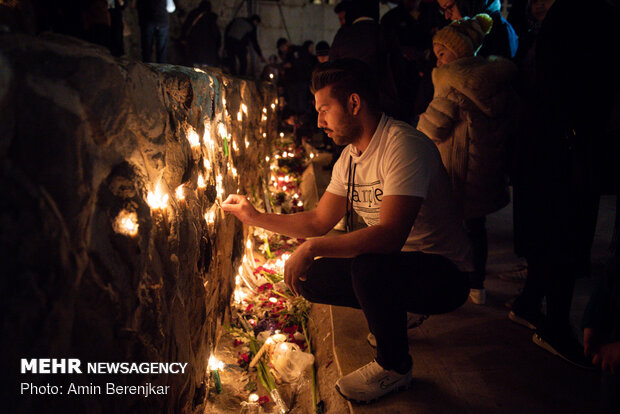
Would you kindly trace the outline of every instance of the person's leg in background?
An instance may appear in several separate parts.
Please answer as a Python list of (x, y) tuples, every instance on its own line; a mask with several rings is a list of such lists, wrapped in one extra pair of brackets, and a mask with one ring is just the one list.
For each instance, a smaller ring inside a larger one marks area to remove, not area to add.
[(157, 63), (167, 63), (167, 50), (169, 38), (169, 26), (156, 26), (156, 55)]
[(153, 45), (153, 41), (155, 34), (156, 29), (155, 24), (149, 22), (145, 22), (140, 25), (141, 35), (142, 61), (146, 63), (151, 62)]
[(488, 244), (486, 226), (486, 217), (466, 219), (464, 221), (466, 233), (472, 245), (472, 249), (474, 270), (470, 276), (470, 286), (471, 288), (470, 297), (472, 301), (477, 304), (486, 304), (486, 291), (484, 287), (484, 283), (486, 271), (486, 265), (488, 254)]

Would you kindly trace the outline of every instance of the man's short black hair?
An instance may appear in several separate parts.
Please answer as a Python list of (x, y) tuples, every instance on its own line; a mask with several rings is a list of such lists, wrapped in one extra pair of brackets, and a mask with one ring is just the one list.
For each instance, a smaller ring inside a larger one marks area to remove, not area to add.
[(329, 53), (330, 46), (329, 45), (326, 41), (320, 41), (316, 44), (315, 49), (315, 51), (317, 56), (327, 56)]
[(341, 59), (334, 61), (326, 62), (318, 65), (314, 70), (312, 74), (311, 90), (313, 94), (327, 86), (331, 86), (331, 95), (346, 107), (349, 98), (351, 94), (356, 93), (361, 97), (372, 111), (379, 111), (379, 92), (377, 86), (377, 82), (369, 66), (365, 63), (356, 59)]
[(277, 47), (278, 49), (283, 45), (287, 43), (288, 43), (288, 41), (287, 39), (282, 37), (277, 40)]

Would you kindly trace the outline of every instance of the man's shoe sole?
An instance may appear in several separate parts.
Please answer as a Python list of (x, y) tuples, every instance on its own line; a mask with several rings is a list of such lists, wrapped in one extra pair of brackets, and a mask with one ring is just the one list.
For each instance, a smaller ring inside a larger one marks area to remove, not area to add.
[(393, 393), (406, 390), (410, 388), (413, 381), (413, 377), (407, 384), (397, 387), (383, 395), (379, 397), (364, 401), (365, 400), (358, 400), (345, 396), (341, 391), (338, 385), (336, 383), (335, 387), (338, 392), (342, 397), (348, 401), (359, 404), (370, 404), (384, 397)]
[(536, 326), (524, 318), (523, 318), (518, 315), (513, 311), (510, 311), (508, 315), (509, 319), (514, 322), (520, 325), (530, 329), (532, 330), (536, 330), (537, 328)]
[(534, 333), (532, 337), (532, 341), (538, 346), (552, 354), (560, 358), (570, 364), (577, 367), (588, 370), (593, 370), (595, 369), (593, 365), (584, 365), (570, 359), (566, 357), (559, 352), (539, 335), (538, 333)]

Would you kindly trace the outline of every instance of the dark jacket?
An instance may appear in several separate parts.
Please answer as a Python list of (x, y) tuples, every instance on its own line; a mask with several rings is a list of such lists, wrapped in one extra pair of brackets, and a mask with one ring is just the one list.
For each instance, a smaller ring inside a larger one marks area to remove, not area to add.
[(166, 8), (167, 4), (167, 0), (137, 0), (137, 7), (140, 24), (151, 23), (161, 26), (169, 26), (169, 15)]
[(201, 6), (190, 12), (184, 24), (182, 32), (187, 44), (187, 56), (191, 63), (201, 63), (216, 66), (220, 64), (219, 51), (221, 44), (221, 34), (217, 25), (217, 15), (209, 10), (209, 8)]

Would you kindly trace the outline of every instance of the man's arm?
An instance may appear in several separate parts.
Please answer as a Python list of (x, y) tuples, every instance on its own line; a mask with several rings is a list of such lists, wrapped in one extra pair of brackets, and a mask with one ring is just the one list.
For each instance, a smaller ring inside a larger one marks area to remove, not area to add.
[(381, 207), (379, 224), (362, 229), (343, 235), (310, 239), (298, 247), (285, 264), (284, 276), (286, 284), (297, 294), (299, 280), (305, 280), (306, 274), (316, 256), (335, 257), (353, 257), (367, 253), (391, 253), (400, 251), (409, 234), (423, 202), (423, 198), (414, 196), (394, 196), (384, 196)]
[(230, 195), (222, 205), (223, 210), (233, 214), (244, 223), (262, 228), (292, 237), (303, 238), (321, 236), (328, 232), (344, 215), (346, 211), (346, 198), (325, 192), (316, 208), (310, 211), (293, 214), (270, 214), (258, 212), (249, 202), (246, 197), (237, 195)]

